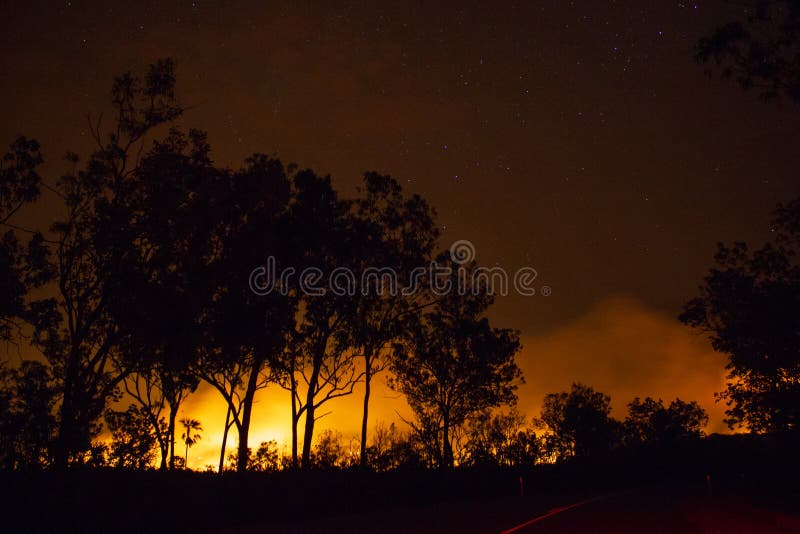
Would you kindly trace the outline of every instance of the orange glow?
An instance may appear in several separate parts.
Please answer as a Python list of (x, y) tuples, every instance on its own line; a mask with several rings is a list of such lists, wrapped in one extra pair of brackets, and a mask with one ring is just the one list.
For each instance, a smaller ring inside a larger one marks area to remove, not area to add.
[[(542, 336), (522, 336), (523, 348), (517, 359), (527, 382), (520, 387), (518, 409), (530, 419), (538, 414), (545, 393), (567, 390), (573, 381), (582, 381), (611, 396), (614, 417), (625, 417), (627, 403), (636, 396), (661, 397), (667, 402), (677, 397), (686, 400), (696, 400), (708, 411), (710, 418), (706, 432), (725, 432), (723, 405), (714, 402), (713, 393), (724, 389), (724, 356), (714, 352), (706, 340), (665, 314), (649, 308), (633, 298), (619, 296), (602, 301), (567, 325)], [(198, 418), (204, 426), (203, 438), (189, 453), (189, 465), (195, 469), (218, 465), (226, 407), (218, 393), (204, 383), (184, 404), (178, 417)], [(273, 385), (257, 394), (249, 444), (254, 450), (263, 441), (276, 440), (282, 452), (289, 455), (291, 438), (289, 393)], [(316, 433), (330, 428), (341, 432), (345, 442), (360, 435), (363, 387), (357, 387), (353, 395), (334, 400), (324, 406), (320, 413), (331, 412), (317, 422)], [(402, 397), (385, 386), (385, 374), (374, 379), (369, 426), (371, 432), (377, 421), (396, 422), (402, 428), (406, 427), (397, 414), (409, 418), (411, 412)], [(233, 427), (228, 437), (228, 454), (235, 450), (238, 437)]]

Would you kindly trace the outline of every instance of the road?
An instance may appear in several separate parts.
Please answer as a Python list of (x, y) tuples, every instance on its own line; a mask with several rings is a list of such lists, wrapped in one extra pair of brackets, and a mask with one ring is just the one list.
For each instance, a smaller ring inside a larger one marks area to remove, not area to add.
[(730, 497), (716, 497), (700, 494), (685, 494), (661, 491), (632, 491), (619, 494), (597, 497), (565, 504), (502, 531), (507, 534), (574, 532), (612, 532), (617, 533), (632, 532), (692, 532), (749, 533), (800, 532), (800, 516), (781, 511), (755, 506), (745, 499)]
[(254, 531), (305, 532), (467, 532), (519, 534), (569, 532), (591, 533), (662, 532), (715, 533), (800, 533), (800, 513), (783, 511), (769, 505), (757, 504), (746, 498), (714, 496), (700, 490), (662, 489), (640, 489), (608, 495), (597, 495), (567, 500), (542, 496), (454, 502), (413, 508), (400, 507), (363, 514), (325, 518), (254, 529)]

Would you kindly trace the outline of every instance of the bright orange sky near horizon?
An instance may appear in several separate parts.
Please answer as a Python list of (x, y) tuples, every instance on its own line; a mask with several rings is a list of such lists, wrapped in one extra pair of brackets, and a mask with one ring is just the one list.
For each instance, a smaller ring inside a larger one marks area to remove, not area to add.
[[(517, 359), (526, 381), (519, 389), (518, 409), (529, 421), (539, 414), (543, 397), (547, 393), (567, 390), (574, 381), (586, 383), (609, 395), (612, 401), (612, 416), (624, 419), (627, 403), (636, 396), (661, 398), (667, 403), (675, 398), (698, 401), (710, 414), (706, 433), (729, 431), (724, 423), (724, 405), (714, 402), (713, 393), (724, 388), (724, 357), (713, 351), (705, 340), (677, 323), (671, 318), (644, 306), (634, 298), (619, 296), (604, 301), (571, 324), (546, 335), (522, 337), (523, 348)], [(198, 469), (218, 464), (226, 408), (220, 394), (207, 385), (203, 385), (183, 405), (179, 417), (189, 417), (200, 420), (204, 428), (202, 440), (189, 452), (189, 466)], [(276, 385), (257, 394), (249, 445), (255, 450), (261, 441), (276, 440), (284, 453), (289, 455), (291, 434), (289, 394)], [(343, 445), (353, 444), (356, 451), (360, 430), (363, 388), (360, 384), (351, 396), (333, 400), (320, 411), (331, 413), (320, 419), (315, 430), (316, 436), (326, 428), (341, 432)], [(386, 387), (385, 373), (374, 380), (370, 417), (370, 433), (378, 421), (388, 424), (395, 421), (401, 430), (409, 430), (397, 415), (409, 418), (412, 413), (401, 396)], [(229, 435), (228, 453), (235, 451), (236, 433), (233, 429)]]

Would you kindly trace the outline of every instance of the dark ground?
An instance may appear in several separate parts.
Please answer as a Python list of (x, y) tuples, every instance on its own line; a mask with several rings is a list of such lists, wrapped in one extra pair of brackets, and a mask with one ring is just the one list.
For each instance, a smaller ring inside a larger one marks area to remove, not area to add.
[[(800, 532), (800, 461), (796, 438), (713, 437), (674, 449), (618, 453), (604, 457), (524, 470), (482, 469), (457, 469), (450, 472), (401, 471), (379, 474), (359, 471), (224, 475), (184, 472), (165, 473), (75, 469), (62, 473), (0, 473), (0, 509), (4, 531), (129, 531), (324, 532), (338, 531), (351, 532), (500, 532), (526, 523), (549, 512), (588, 499), (597, 499), (531, 523), (516, 532), (675, 532)], [(525, 497), (519, 495), (519, 476), (524, 478)]]
[(482, 532), (490, 533), (579, 532), (635, 533), (646, 532), (715, 532), (719, 533), (800, 532), (800, 512), (785, 509), (773, 503), (757, 503), (744, 496), (728, 495), (716, 497), (708, 495), (702, 488), (688, 486), (681, 488), (646, 487), (572, 502), (560, 501), (556, 496), (509, 497), (500, 499), (472, 500), (410, 508), (396, 508), (360, 515), (301, 521), (275, 526), (251, 525), (234, 531), (260, 532), (265, 530), (290, 533), (317, 532)]

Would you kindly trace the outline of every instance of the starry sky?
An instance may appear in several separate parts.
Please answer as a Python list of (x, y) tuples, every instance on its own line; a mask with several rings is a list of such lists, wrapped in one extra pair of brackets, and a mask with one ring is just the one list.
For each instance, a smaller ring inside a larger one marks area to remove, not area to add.
[[(552, 295), (500, 297), (491, 316), (499, 325), (520, 328), (525, 348), (519, 359), (529, 382), (520, 390), (521, 406), (531, 414), (543, 395), (579, 378), (609, 392), (620, 410), (633, 394), (695, 397), (712, 412), (712, 429), (721, 429), (721, 406), (714, 407), (710, 392), (721, 387), (724, 360), (674, 319), (710, 265), (716, 242), (737, 239), (759, 242), (769, 238), (769, 214), (776, 204), (800, 195), (798, 139), (800, 112), (788, 102), (765, 104), (733, 84), (707, 78), (693, 59), (693, 43), (716, 26), (742, 16), (742, 8), (722, 1), (559, 1), (505, 3), (467, 2), (188, 2), (4, 2), (0, 9), (4, 27), (0, 63), (0, 142), (24, 134), (41, 140), (50, 174), (64, 170), (60, 157), (67, 150), (88, 151), (87, 112), (106, 110), (111, 78), (116, 73), (141, 70), (156, 58), (170, 56), (178, 63), (178, 98), (190, 108), (180, 123), (208, 130), (216, 162), (234, 166), (253, 151), (266, 152), (331, 175), (342, 193), (351, 193), (366, 169), (396, 175), (408, 190), (422, 194), (437, 208), (445, 247), (458, 238), (474, 242), (479, 263), (515, 269), (532, 265)], [(47, 199), (24, 215), (30, 224), (45, 224), (58, 214), (55, 199)]]

